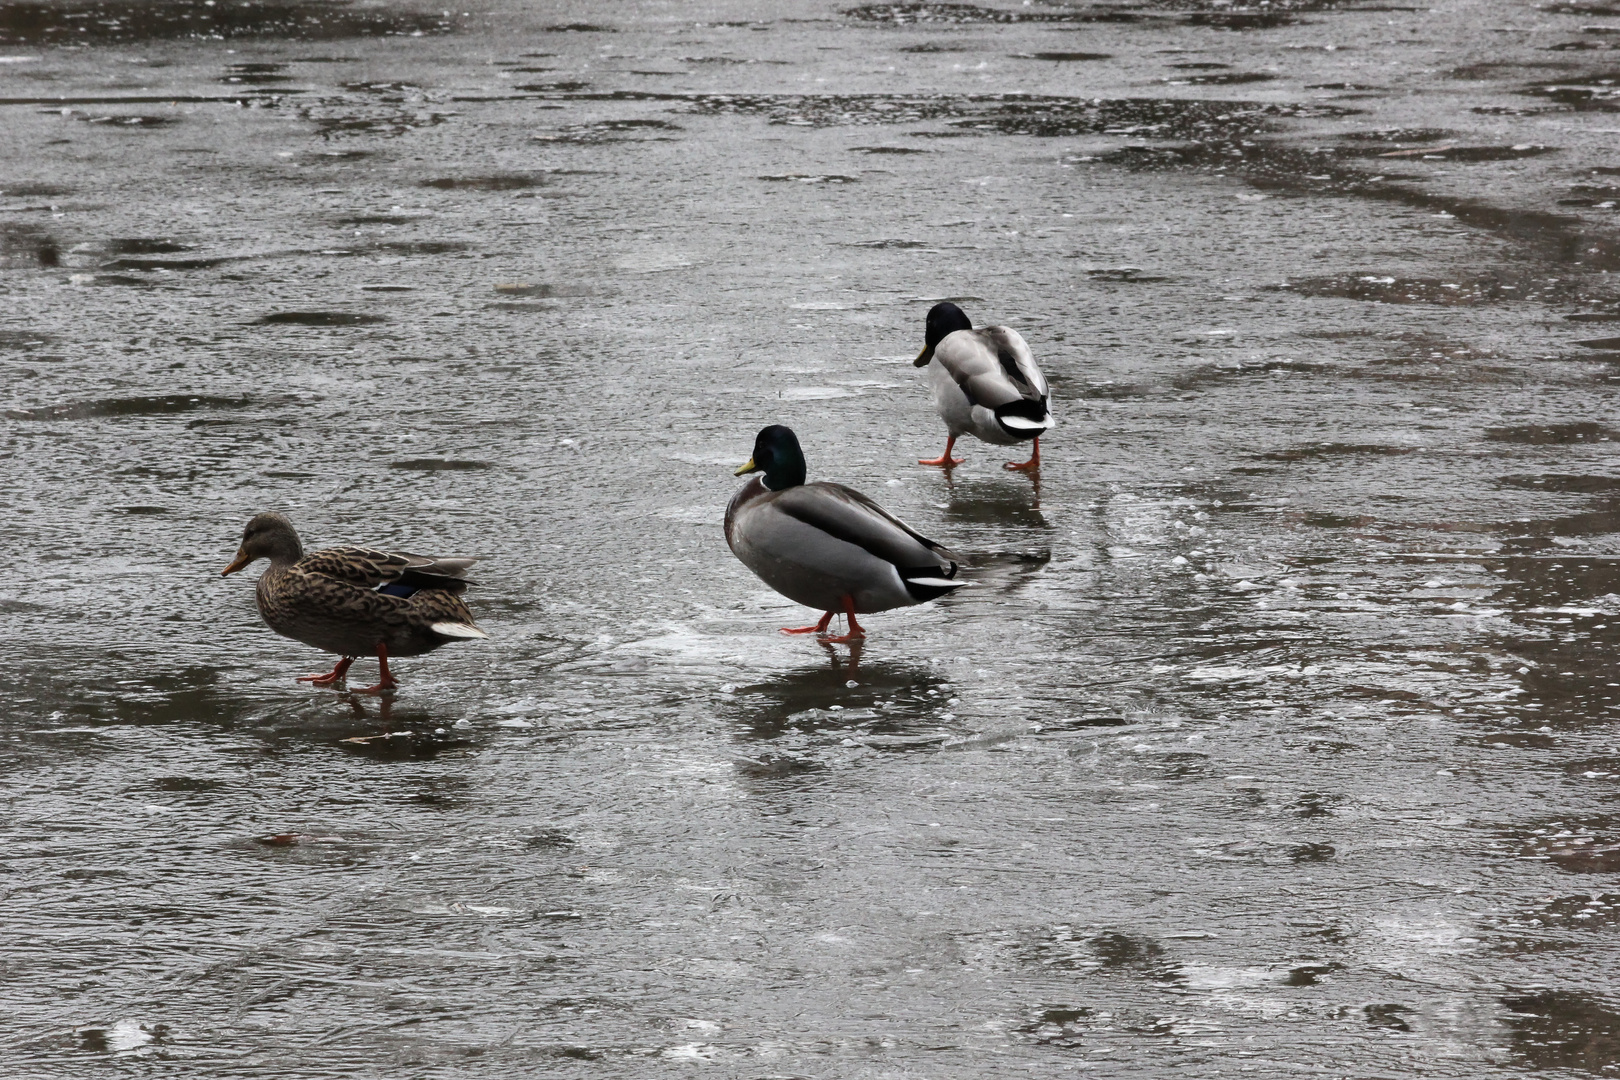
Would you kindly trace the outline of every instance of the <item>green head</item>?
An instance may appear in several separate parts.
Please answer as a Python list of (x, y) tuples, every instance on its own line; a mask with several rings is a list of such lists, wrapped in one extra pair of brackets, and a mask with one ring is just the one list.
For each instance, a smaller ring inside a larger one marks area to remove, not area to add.
[(936, 346), (950, 334), (960, 330), (972, 329), (972, 323), (963, 311), (955, 304), (947, 301), (934, 305), (927, 314), (925, 328), (925, 346), (914, 362), (915, 367), (925, 367), (932, 359)]
[(768, 489), (778, 491), (803, 484), (806, 479), (806, 465), (798, 439), (790, 428), (780, 425), (770, 425), (757, 434), (753, 455), (750, 460), (736, 471), (736, 476), (756, 472), (764, 472), (763, 482)]

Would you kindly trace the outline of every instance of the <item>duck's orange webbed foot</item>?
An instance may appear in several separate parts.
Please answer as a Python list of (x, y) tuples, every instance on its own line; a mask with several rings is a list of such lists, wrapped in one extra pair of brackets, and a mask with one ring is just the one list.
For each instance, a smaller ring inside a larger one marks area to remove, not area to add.
[(948, 469), (965, 462), (965, 458), (954, 458), (952, 454), (956, 437), (949, 436), (945, 449), (940, 457), (933, 459), (919, 459), (918, 463), (921, 465), (942, 467)]
[(1004, 468), (1011, 471), (1018, 471), (1033, 472), (1038, 471), (1040, 464), (1039, 442), (1037, 437), (1034, 442), (1031, 458), (1024, 462), (1008, 462), (1004, 464)]
[(342, 657), (330, 672), (323, 674), (303, 676), (298, 678), (298, 682), (308, 682), (317, 687), (326, 687), (334, 685), (344, 680), (349, 667), (354, 663), (355, 657)]
[(825, 631), (834, 614), (830, 611), (825, 613), (819, 622), (815, 625), (795, 628), (781, 628), (780, 632), (787, 634), (821, 633)]
[(380, 668), (380, 677), (378, 683), (372, 686), (353, 691), (360, 694), (379, 694), (396, 689), (398, 684), (393, 678), (389, 670), (387, 662), (387, 652), (385, 643), (379, 642), (377, 646), (377, 652)]

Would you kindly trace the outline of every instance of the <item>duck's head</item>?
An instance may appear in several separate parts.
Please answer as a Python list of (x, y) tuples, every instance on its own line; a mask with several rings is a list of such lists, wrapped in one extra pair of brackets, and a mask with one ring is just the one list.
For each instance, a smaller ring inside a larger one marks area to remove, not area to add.
[(915, 367), (925, 367), (932, 359), (936, 346), (948, 335), (959, 330), (972, 329), (972, 323), (963, 311), (952, 302), (942, 302), (933, 306), (927, 314), (925, 328), (925, 346), (914, 362)]
[(283, 565), (298, 561), (303, 552), (301, 542), (291, 521), (284, 515), (272, 512), (257, 514), (245, 527), (236, 557), (222, 572), (222, 577), (239, 571), (261, 558), (269, 558), (273, 565)]
[(790, 428), (780, 425), (771, 425), (761, 430), (757, 435), (753, 454), (749, 461), (736, 470), (735, 476), (763, 471), (763, 483), (769, 490), (778, 491), (803, 484), (806, 479), (806, 465), (798, 439)]

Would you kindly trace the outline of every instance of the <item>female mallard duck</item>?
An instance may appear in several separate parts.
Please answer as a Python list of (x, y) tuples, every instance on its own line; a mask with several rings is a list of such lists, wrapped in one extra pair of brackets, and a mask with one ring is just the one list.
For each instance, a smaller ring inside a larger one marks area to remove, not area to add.
[(1048, 406), (1048, 385), (1023, 338), (1015, 330), (1002, 326), (974, 329), (966, 314), (953, 303), (943, 302), (933, 306), (926, 316), (925, 346), (914, 362), (916, 367), (927, 366), (936, 411), (948, 428), (948, 439), (944, 453), (937, 459), (919, 459), (919, 464), (949, 468), (965, 460), (951, 457), (955, 441), (968, 432), (985, 442), (1006, 446), (1033, 439), (1033, 452), (1028, 462), (1007, 462), (1004, 468), (1031, 471), (1039, 469), (1039, 437), (1054, 424)]
[(725, 514), (725, 534), (735, 555), (770, 587), (796, 602), (826, 612), (816, 625), (782, 630), (786, 633), (822, 633), (838, 610), (848, 615), (848, 633), (828, 640), (846, 642), (865, 635), (854, 616), (927, 602), (967, 584), (954, 579), (958, 568), (954, 554), (914, 531), (865, 496), (843, 485), (823, 482), (806, 484), (806, 463), (795, 434), (786, 426), (772, 425), (759, 432), (752, 457), (736, 474), (761, 473), (733, 495)]
[(341, 682), (357, 656), (375, 653), (380, 663), (380, 682), (359, 692), (376, 693), (398, 686), (388, 669), (388, 657), (417, 656), (455, 640), (486, 637), (459, 596), (468, 586), (464, 572), (478, 560), (470, 558), (436, 558), (357, 547), (338, 547), (306, 554), (290, 519), (278, 513), (260, 513), (247, 524), (235, 559), (221, 572), (226, 576), (266, 557), (271, 565), (257, 582), (256, 595), (260, 615), (274, 632), (342, 657), (330, 673), (299, 678), (321, 687)]

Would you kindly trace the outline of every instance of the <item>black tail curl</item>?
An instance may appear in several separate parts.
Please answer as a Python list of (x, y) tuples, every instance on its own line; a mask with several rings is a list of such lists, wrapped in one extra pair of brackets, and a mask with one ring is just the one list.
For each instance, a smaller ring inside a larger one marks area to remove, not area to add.
[(942, 570), (937, 565), (922, 567), (900, 569), (901, 576), (908, 593), (919, 603), (925, 603), (951, 592), (968, 582), (955, 580), (959, 565), (954, 561), (949, 563), (948, 569)]

